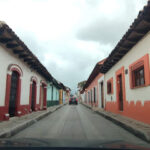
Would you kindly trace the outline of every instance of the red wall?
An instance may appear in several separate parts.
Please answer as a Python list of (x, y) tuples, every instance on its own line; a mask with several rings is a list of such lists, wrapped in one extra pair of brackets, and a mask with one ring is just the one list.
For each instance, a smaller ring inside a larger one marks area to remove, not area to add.
[[(114, 102), (107, 102), (106, 105), (105, 110), (109, 111), (114, 113), (123, 115), (145, 123), (150, 124), (150, 101), (145, 101), (144, 104), (141, 104), (142, 99), (134, 103), (134, 101), (132, 98), (130, 101), (126, 99), (126, 91), (125, 84), (129, 84), (129, 83), (125, 82), (125, 78), (124, 67), (123, 67), (121, 68), (115, 72), (116, 76), (115, 75), (116, 84), (115, 89), (116, 87), (116, 101)], [(122, 74), (123, 93), (123, 107), (124, 107), (123, 111), (120, 111), (119, 108), (119, 101), (117, 87), (117, 76), (120, 74)], [(149, 85), (150, 78), (149, 65), (148, 66), (149, 58), (147, 53), (146, 55), (139, 59), (135, 62), (132, 64), (131, 64), (129, 68), (134, 65), (141, 61), (141, 60), (144, 61), (145, 65), (145, 67), (144, 67), (146, 71), (145, 72), (145, 77), (146, 81), (145, 86)], [(131, 85), (131, 73), (130, 73), (130, 88), (134, 89), (133, 88)]]
[(106, 110), (111, 112), (123, 115), (145, 123), (150, 124), (150, 101), (145, 101), (144, 105), (140, 103), (142, 102), (141, 101), (137, 101), (135, 105), (134, 102), (134, 101), (129, 102), (125, 101), (124, 104), (124, 111), (118, 111), (118, 106), (117, 102), (107, 102), (106, 105)]

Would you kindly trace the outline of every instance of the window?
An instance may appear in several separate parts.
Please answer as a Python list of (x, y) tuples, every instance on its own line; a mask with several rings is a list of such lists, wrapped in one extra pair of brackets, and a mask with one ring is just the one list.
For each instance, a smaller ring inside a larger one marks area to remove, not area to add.
[(150, 78), (149, 65), (149, 57), (147, 53), (146, 55), (139, 59), (135, 62), (133, 63), (129, 66), (130, 74), (130, 88), (138, 88), (140, 87), (149, 85), (150, 83), (149, 76)]
[(111, 82), (108, 82), (107, 85), (107, 93), (110, 94), (111, 92)]
[(132, 76), (133, 74), (134, 86), (134, 87), (141, 86), (143, 86), (145, 84), (144, 71), (144, 66), (141, 67), (133, 71)]
[(107, 94), (113, 94), (113, 78), (112, 78), (108, 80), (107, 83)]

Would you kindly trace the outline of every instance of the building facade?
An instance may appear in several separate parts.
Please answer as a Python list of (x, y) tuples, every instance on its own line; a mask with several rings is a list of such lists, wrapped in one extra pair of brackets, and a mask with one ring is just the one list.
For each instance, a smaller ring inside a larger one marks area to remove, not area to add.
[(150, 97), (149, 93), (150, 89), (150, 59), (149, 61), (150, 53), (150, 18), (149, 13), (150, 1), (148, 1), (148, 5), (144, 7), (144, 9), (139, 13), (138, 17), (134, 21), (130, 28), (123, 37), (111, 53), (108, 58), (105, 62), (101, 71), (101, 72), (105, 73), (105, 79), (104, 86), (106, 105), (106, 110), (114, 113), (123, 115), (134, 119), (142, 122), (150, 124), (150, 116), (149, 118), (150, 110)]
[[(98, 86), (98, 106), (105, 109), (105, 110), (113, 113), (118, 114), (140, 121), (144, 123), (150, 124), (150, 116), (149, 118), (150, 110), (150, 97), (149, 93), (150, 89), (150, 18), (149, 14), (150, 10), (150, 0), (148, 3), (141, 12), (140, 10), (138, 17), (134, 21), (128, 30), (110, 54), (103, 64), (99, 69), (99, 73), (98, 76), (93, 76), (92, 80), (84, 89), (84, 93), (86, 94), (85, 98), (85, 102), (89, 104), (92, 103), (91, 99), (94, 98), (94, 87), (97, 88)], [(96, 84), (98, 80), (98, 85)], [(93, 73), (92, 71), (91, 77)]]
[[(54, 82), (53, 84), (54, 79), (44, 66), (40, 62), (38, 59), (28, 48), (19, 38), (6, 23), (0, 21), (0, 76), (1, 74), (0, 83), (0, 120), (7, 120), (11, 117), (17, 116), (21, 116), (32, 112), (33, 111), (43, 110), (47, 109), (47, 97), (54, 101), (51, 105), (59, 103), (59, 88)], [(48, 91), (46, 90), (48, 85)], [(49, 83), (53, 83), (52, 85)]]
[(41, 110), (46, 109), (47, 84), (47, 79), (51, 80), (51, 76), (44, 67), (39, 61), (31, 52), (26, 46), (9, 27), (9, 26), (4, 23), (5, 22), (0, 22), (0, 54), (1, 52), (0, 59), (0, 76), (1, 74), (0, 82), (1, 86), (0, 87), (0, 120), (7, 120), (10, 118), (9, 117), (25, 115), (33, 111)]
[(54, 105), (58, 105), (59, 103), (59, 88), (55, 83), (54, 85), (51, 81), (51, 83), (48, 83), (47, 90), (47, 107), (54, 106)]
[(84, 86), (83, 89), (85, 92), (84, 94), (82, 91), (82, 95), (84, 95), (85, 103), (89, 104), (89, 105), (97, 107), (100, 106), (101, 102), (99, 105), (100, 94), (99, 96), (99, 79), (101, 79), (103, 75), (100, 71), (99, 71), (105, 60), (105, 59), (97, 63), (89, 77)]
[(71, 89), (67, 87), (66, 86), (65, 97), (65, 102), (68, 103), (70, 98), (70, 93)]

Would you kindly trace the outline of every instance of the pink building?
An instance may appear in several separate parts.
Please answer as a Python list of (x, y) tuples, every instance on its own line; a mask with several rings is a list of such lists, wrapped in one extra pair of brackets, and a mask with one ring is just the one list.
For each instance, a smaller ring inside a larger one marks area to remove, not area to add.
[[(99, 81), (98, 83), (99, 79), (100, 79), (104, 76), (102, 75), (104, 74), (100, 73), (100, 69), (103, 64), (105, 60), (105, 59), (97, 63), (89, 77), (83, 89), (84, 89), (85, 93), (84, 92), (85, 99), (85, 103), (89, 104), (89, 105), (97, 107), (101, 104), (100, 108), (101, 107), (105, 106), (104, 105), (104, 96), (103, 96), (100, 98), (101, 95), (99, 95)], [(103, 85), (102, 88), (101, 90), (103, 90)], [(101, 99), (100, 103), (99, 100), (99, 99)]]

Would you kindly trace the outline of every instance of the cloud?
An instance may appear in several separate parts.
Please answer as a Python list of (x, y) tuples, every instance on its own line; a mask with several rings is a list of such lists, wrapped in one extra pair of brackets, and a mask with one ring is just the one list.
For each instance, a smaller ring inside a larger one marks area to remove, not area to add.
[[(112, 44), (114, 47), (117, 43), (125, 33), (126, 32), (133, 21), (134, 18), (136, 17), (139, 10), (136, 8), (138, 7), (142, 5), (146, 4), (146, 0), (141, 2), (143, 3), (140, 5), (140, 1), (130, 1), (132, 0), (121, 1), (115, 0), (110, 2), (110, 0), (108, 3), (108, 0), (104, 0), (106, 1), (101, 1), (100, 10), (99, 14), (95, 17), (94, 18), (90, 23), (83, 26), (78, 30), (77, 34), (76, 34), (78, 39), (88, 41), (93, 41), (98, 42), (104, 44)], [(115, 6), (114, 4), (115, 1)], [(136, 4), (137, 2), (137, 6)]]
[(77, 37), (82, 40), (90, 41), (94, 41), (105, 44), (113, 44), (117, 42), (120, 37), (121, 37), (123, 32), (125, 31), (126, 27), (125, 21), (124, 20), (120, 21), (117, 24), (115, 19), (113, 20), (108, 20), (104, 18), (101, 18), (95, 21), (91, 24), (86, 27), (80, 29), (78, 33), (77, 32)]
[(48, 0), (6, 0), (0, 0), (1, 10), (0, 8), (1, 19), (4, 21), (10, 26), (25, 43), (29, 48), (39, 59), (42, 63), (55, 78), (73, 89), (76, 89), (77, 83), (83, 80), (87, 79), (96, 63), (107, 56), (116, 44), (127, 30), (129, 26), (137, 15), (139, 10), (145, 5), (147, 0), (110, 0)]

